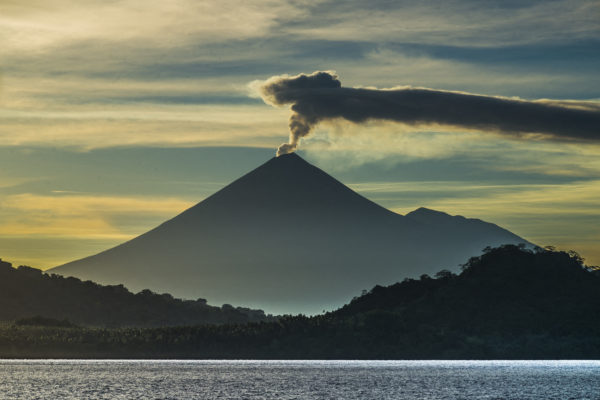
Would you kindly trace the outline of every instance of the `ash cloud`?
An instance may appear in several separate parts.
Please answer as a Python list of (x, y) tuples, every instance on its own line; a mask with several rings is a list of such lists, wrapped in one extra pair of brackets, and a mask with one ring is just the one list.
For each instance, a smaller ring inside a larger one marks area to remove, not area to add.
[(441, 125), (492, 132), (514, 136), (536, 134), (549, 139), (600, 141), (600, 109), (596, 107), (583, 107), (579, 104), (549, 100), (528, 101), (524, 100), (422, 88), (405, 87), (389, 89), (347, 88), (342, 86), (338, 77), (333, 71), (318, 71), (311, 74), (302, 74), (295, 76), (275, 76), (261, 83), (258, 89), (261, 96), (266, 103), (276, 106), (291, 104), (292, 114), (289, 121), (290, 133), (289, 142), (281, 145), (277, 152), (277, 156), (295, 151), (303, 137), (307, 136), (318, 122), (337, 119), (342, 119), (358, 124), (370, 120), (385, 120), (411, 125)]

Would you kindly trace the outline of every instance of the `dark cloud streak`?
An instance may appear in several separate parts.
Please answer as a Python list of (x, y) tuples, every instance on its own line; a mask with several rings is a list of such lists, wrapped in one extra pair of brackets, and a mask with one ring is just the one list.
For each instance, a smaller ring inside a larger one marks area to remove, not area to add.
[(580, 40), (566, 43), (551, 43), (498, 46), (461, 46), (392, 42), (380, 44), (379, 49), (388, 50), (410, 57), (427, 57), (435, 59), (452, 60), (479, 65), (508, 66), (513, 70), (531, 70), (534, 66), (536, 71), (545, 71), (561, 73), (567, 69), (571, 71), (597, 71), (600, 67), (600, 54), (597, 50), (600, 46), (600, 40)]
[(600, 114), (599, 110), (578, 108), (554, 101), (533, 101), (420, 88), (374, 89), (342, 87), (338, 77), (330, 71), (319, 71), (309, 75), (303, 74), (295, 76), (274, 76), (260, 86), (260, 93), (266, 102), (273, 105), (291, 104), (290, 131), (290, 141), (278, 148), (278, 155), (294, 151), (299, 144), (300, 139), (308, 135), (317, 123), (329, 120), (342, 119), (355, 123), (362, 123), (369, 120), (385, 120), (411, 125), (441, 125), (521, 136), (525, 134), (538, 134), (551, 139), (600, 140)]

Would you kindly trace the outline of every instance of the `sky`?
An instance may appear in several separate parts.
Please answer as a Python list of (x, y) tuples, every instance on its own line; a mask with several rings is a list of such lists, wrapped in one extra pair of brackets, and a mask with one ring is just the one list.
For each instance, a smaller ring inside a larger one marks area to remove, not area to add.
[[(288, 139), (289, 106), (274, 107), (265, 103), (252, 87), (275, 75), (335, 71), (345, 87), (364, 88), (420, 87), (529, 100), (549, 99), (600, 108), (600, 3), (596, 1), (495, 1), (469, 0), (427, 1), (208, 1), (180, 0), (157, 2), (137, 0), (1, 0), (0, 5), (0, 258), (45, 269), (104, 250), (138, 235), (181, 212), (275, 155), (276, 148)], [(578, 251), (592, 265), (600, 264), (600, 143), (591, 141), (560, 141), (502, 136), (492, 132), (433, 126), (407, 126), (387, 121), (368, 121), (362, 125), (329, 120), (318, 125), (298, 146), (300, 155), (370, 199), (401, 214), (423, 207), (493, 222), (537, 244)]]

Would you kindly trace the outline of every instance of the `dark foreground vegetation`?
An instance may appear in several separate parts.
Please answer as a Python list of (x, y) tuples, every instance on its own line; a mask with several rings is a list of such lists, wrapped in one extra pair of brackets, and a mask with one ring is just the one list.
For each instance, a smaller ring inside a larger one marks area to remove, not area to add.
[(424, 275), (418, 280), (409, 279), (387, 287), (378, 286), (336, 311), (315, 317), (287, 316), (271, 322), (185, 327), (100, 329), (49, 326), (9, 325), (0, 328), (0, 357), (145, 358), (380, 359), (600, 359), (600, 278), (597, 269), (584, 266), (583, 261), (577, 254), (545, 250), (531, 251), (515, 246), (503, 246), (468, 261), (459, 276), (443, 270), (433, 278)]
[(51, 320), (56, 320), (83, 326), (108, 327), (160, 327), (165, 326), (256, 322), (272, 319), (266, 316), (263, 311), (225, 305), (218, 307), (208, 305), (204, 299), (193, 301), (176, 299), (168, 294), (157, 294), (147, 289), (134, 295), (122, 285), (110, 286), (100, 285), (90, 281), (82, 281), (76, 278), (44, 273), (40, 270), (26, 266), (15, 268), (9, 263), (0, 260), (0, 321), (14, 321), (18, 319), (25, 319), (19, 324), (26, 325), (57, 326)]

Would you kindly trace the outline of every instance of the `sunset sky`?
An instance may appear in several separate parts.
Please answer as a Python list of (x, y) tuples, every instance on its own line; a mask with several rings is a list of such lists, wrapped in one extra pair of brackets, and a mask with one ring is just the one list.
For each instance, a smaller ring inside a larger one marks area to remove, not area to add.
[[(384, 88), (413, 86), (533, 100), (544, 99), (573, 101), (573, 105), (600, 110), (600, 3), (596, 1), (488, 1), (474, 0), (424, 1), (205, 1), (183, 0), (156, 2), (136, 0), (1, 0), (0, 5), (0, 258), (45, 269), (104, 250), (142, 233), (207, 197), (234, 179), (268, 160), (288, 137), (289, 108), (267, 106), (254, 90), (252, 83), (276, 75), (335, 70), (346, 87)], [(600, 264), (600, 126), (597, 140), (579, 141), (513, 138), (490, 132), (434, 126), (412, 127), (378, 120), (359, 125), (333, 121), (321, 124), (300, 144), (300, 155), (367, 197), (402, 214), (422, 206), (495, 223), (539, 245), (577, 250), (591, 264)]]

